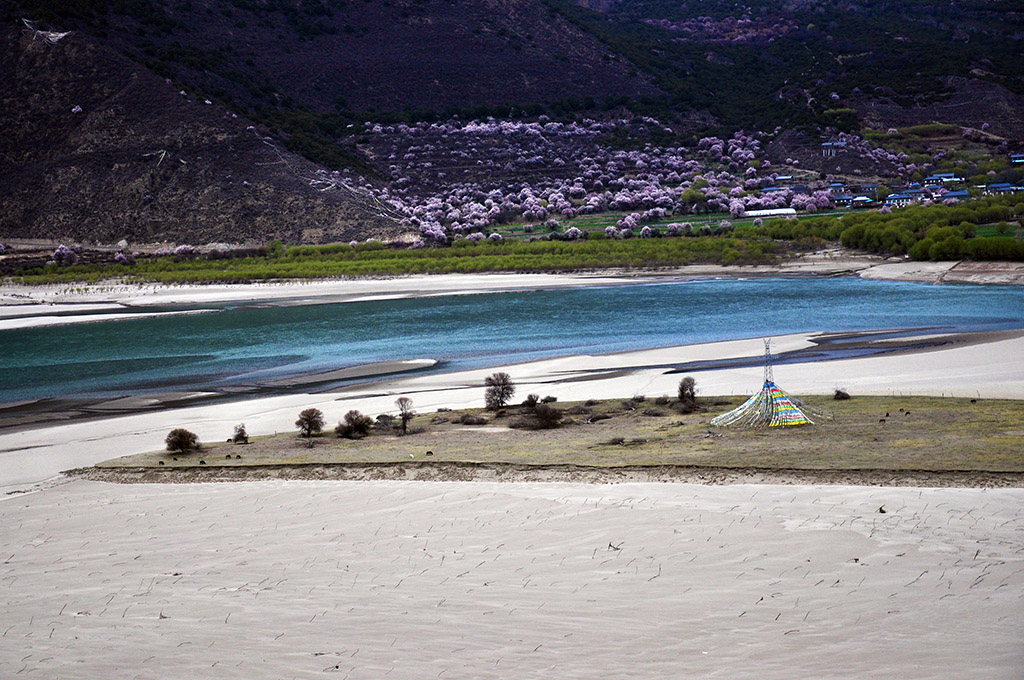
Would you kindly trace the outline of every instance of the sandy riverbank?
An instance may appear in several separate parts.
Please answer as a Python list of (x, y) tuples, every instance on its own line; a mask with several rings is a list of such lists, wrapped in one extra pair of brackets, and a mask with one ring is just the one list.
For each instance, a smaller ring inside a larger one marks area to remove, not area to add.
[[(564, 401), (674, 393), (679, 377), (675, 368), (734, 359), (755, 359), (750, 366), (701, 368), (697, 378), (703, 394), (745, 394), (760, 385), (761, 340), (754, 339), (599, 356), (569, 356), (504, 367), (454, 373), (393, 377), (328, 393), (296, 393), (223, 402), (223, 395), (180, 393), (161, 398), (68, 406), (85, 412), (88, 422), (63, 422), (70, 413), (56, 413), (44, 403), (19, 405), (16, 418), (25, 413), (25, 430), (0, 433), (0, 491), (21, 488), (54, 476), (61, 470), (89, 465), (112, 457), (162, 448), (167, 430), (185, 426), (207, 441), (223, 439), (242, 421), (254, 435), (292, 430), (296, 413), (306, 407), (321, 408), (331, 423), (353, 407), (371, 415), (393, 411), (396, 396), (410, 396), (421, 413), (442, 407), (465, 408), (482, 405), (484, 377), (495, 370), (510, 371), (523, 393), (551, 394)], [(122, 314), (149, 313), (179, 307), (191, 312), (216, 304), (294, 304), (618, 284), (681, 278), (748, 275), (828, 276), (842, 274), (879, 275), (910, 279), (947, 276), (963, 263), (895, 263), (830, 251), (802, 258), (781, 268), (728, 268), (695, 266), (669, 272), (636, 276), (510, 274), (416, 276), (397, 279), (293, 282), (226, 286), (138, 286), (120, 285), (19, 287), (0, 285), (0, 327), (90, 319), (90, 313), (120, 310)], [(787, 365), (776, 374), (782, 386), (797, 394), (827, 394), (841, 387), (855, 394), (915, 394), (1024, 399), (1024, 338), (1011, 334), (969, 344), (950, 342), (919, 352)], [(776, 338), (772, 349), (778, 354), (814, 349), (819, 338), (812, 333)]]
[[(351, 408), (370, 415), (394, 411), (397, 396), (409, 396), (421, 414), (441, 408), (482, 408), (484, 378), (497, 369), (512, 374), (521, 394), (553, 395), (563, 402), (618, 398), (639, 394), (650, 396), (675, 393), (681, 374), (675, 371), (675, 365), (725, 359), (748, 359), (748, 365), (695, 372), (702, 394), (749, 394), (761, 385), (763, 344), (759, 338), (596, 356), (569, 356), (509, 366), (450, 373), (400, 376), (328, 393), (301, 393), (127, 414), (107, 418), (0, 433), (0, 491), (19, 489), (55, 476), (62, 470), (87, 466), (114, 457), (161, 449), (168, 430), (185, 426), (205, 441), (224, 440), (238, 423), (245, 423), (251, 435), (293, 431), (297, 412), (310, 407), (321, 408), (330, 424), (338, 421)], [(897, 395), (901, 394), (1024, 399), (1024, 336), (1018, 333), (995, 334), (973, 342), (950, 342), (914, 352), (900, 352), (848, 359), (777, 366), (775, 376), (779, 384), (793, 394), (830, 394), (838, 387), (856, 394)], [(816, 348), (817, 334), (800, 334), (775, 338), (772, 349), (779, 354)]]
[(800, 677), (1017, 678), (1024, 663), (1024, 562), (1019, 547), (1024, 528), (1024, 491), (1017, 489), (957, 489), (658, 484), (601, 485), (415, 482), (260, 482), (239, 484), (121, 485), (79, 481), (0, 501), (1, 667), (10, 676), (62, 677), (315, 678), (331, 672), (348, 678), (671, 677), (786, 678)]

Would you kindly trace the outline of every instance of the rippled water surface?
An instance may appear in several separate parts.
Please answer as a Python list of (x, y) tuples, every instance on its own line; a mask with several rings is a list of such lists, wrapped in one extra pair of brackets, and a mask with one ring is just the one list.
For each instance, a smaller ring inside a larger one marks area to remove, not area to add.
[(599, 353), (798, 332), (933, 327), (949, 330), (1024, 329), (1024, 291), (1019, 287), (918, 284), (844, 279), (767, 279), (702, 281), (299, 306), (225, 308), (214, 313), (140, 318), (0, 332), (0, 402), (39, 398), (136, 394), (151, 390), (210, 389), (259, 384), (272, 379), (391, 359), (430, 358), (441, 362), (434, 371), (495, 365), (563, 354)]

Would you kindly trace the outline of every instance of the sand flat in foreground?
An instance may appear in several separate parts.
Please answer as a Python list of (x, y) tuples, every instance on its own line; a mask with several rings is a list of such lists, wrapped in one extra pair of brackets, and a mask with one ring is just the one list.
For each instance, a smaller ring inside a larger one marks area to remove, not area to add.
[(1024, 489), (942, 489), (660, 484), (605, 485), (389, 482), (276, 482), (128, 486), (76, 481), (0, 502), (0, 675), (50, 677), (313, 678), (332, 671), (349, 678), (837, 677), (1018, 678), (1024, 665)]

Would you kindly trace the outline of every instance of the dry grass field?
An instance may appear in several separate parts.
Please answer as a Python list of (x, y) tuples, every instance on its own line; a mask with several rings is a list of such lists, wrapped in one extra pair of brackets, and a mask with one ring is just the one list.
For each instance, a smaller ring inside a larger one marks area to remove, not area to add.
[[(253, 439), (246, 445), (204, 442), (199, 452), (182, 455), (160, 451), (114, 459), (100, 464), (100, 468), (162, 467), (166, 469), (300, 465), (335, 465), (445, 462), (510, 464), (520, 466), (568, 465), (607, 468), (631, 466), (693, 466), (746, 469), (1024, 472), (1024, 409), (1019, 401), (912, 397), (856, 397), (845, 402), (821, 398), (805, 400), (813, 406), (831, 412), (834, 417), (817, 425), (766, 430), (721, 429), (710, 425), (711, 418), (741, 403), (741, 398), (701, 398), (698, 412), (679, 414), (675, 402), (659, 405), (649, 398), (641, 402), (616, 400), (589, 404), (552, 404), (566, 413), (562, 426), (545, 430), (510, 428), (524, 410), (517, 406), (498, 413), (477, 410), (422, 413), (411, 420), (409, 434), (376, 430), (360, 440), (336, 438), (331, 423), (309, 441), (299, 438), (297, 431)], [(465, 413), (487, 419), (485, 424), (464, 425), (457, 422)]]

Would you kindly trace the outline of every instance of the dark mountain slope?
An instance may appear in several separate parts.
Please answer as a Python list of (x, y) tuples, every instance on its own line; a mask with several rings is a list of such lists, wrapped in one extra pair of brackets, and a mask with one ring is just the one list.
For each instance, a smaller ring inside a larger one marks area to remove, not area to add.
[[(543, 0), (549, 5), (643, 69), (668, 95), (672, 107), (706, 109), (725, 126), (834, 126), (852, 130), (864, 121), (883, 126), (933, 121), (973, 125), (988, 122), (995, 133), (1024, 140), (1024, 115), (1019, 104), (1024, 93), (1024, 13), (1020, 3), (1009, 0), (973, 0), (952, 3), (939, 0), (765, 0), (755, 3), (738, 0)], [(982, 108), (962, 106), (973, 98)]]
[(315, 165), (266, 141), (245, 119), (179, 90), (135, 63), (77, 32), (51, 45), (9, 27), (0, 34), (0, 84), (0, 235), (6, 237), (79, 239), (110, 242), (125, 238), (133, 242), (261, 242), (275, 237), (290, 241), (334, 241), (396, 234), (401, 230), (361, 195), (342, 188), (321, 191), (309, 181), (330, 176)]
[(389, 111), (510, 104), (542, 104), (573, 98), (600, 102), (607, 98), (657, 93), (633, 66), (537, 0), (479, 0), (471, 3), (448, 0), (387, 0), (380, 2), (333, 0), (194, 0), (184, 2), (128, 0), (116, 4), (71, 0), (28, 0), (20, 4), (31, 16), (95, 35), (159, 72), (246, 108), (280, 107), (327, 113), (346, 109), (358, 112)]

